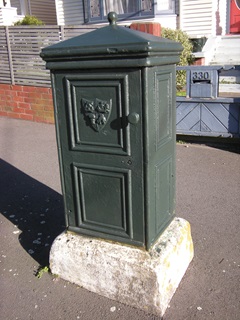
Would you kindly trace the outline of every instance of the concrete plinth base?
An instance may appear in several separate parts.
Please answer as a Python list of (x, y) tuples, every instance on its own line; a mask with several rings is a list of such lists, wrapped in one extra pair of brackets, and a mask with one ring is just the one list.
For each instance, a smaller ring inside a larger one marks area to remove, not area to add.
[(69, 232), (63, 233), (56, 238), (52, 246), (50, 256), (50, 266), (52, 273), (57, 275), (66, 280), (77, 284), (91, 291), (112, 299), (144, 310), (151, 313), (161, 316), (163, 315), (188, 266), (193, 257), (193, 247), (189, 223), (185, 219), (175, 218), (161, 236), (153, 247), (148, 252), (142, 249), (89, 237), (83, 236)]

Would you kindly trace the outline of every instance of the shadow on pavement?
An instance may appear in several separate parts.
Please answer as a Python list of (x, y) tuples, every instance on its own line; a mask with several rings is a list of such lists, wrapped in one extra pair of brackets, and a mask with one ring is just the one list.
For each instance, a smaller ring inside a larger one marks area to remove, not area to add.
[(178, 135), (177, 137), (177, 141), (185, 142), (186, 143), (190, 143), (208, 146), (209, 147), (230, 152), (237, 153), (235, 154), (240, 154), (240, 139), (228, 138), (205, 137), (197, 137), (199, 136), (193, 137), (195, 136)]
[(19, 233), (19, 241), (21, 245), (41, 266), (45, 266), (49, 264), (49, 253), (51, 245), (56, 236), (60, 234), (65, 228), (65, 226), (62, 195), (27, 175), (13, 166), (0, 159), (0, 212), (17, 227), (15, 233)]

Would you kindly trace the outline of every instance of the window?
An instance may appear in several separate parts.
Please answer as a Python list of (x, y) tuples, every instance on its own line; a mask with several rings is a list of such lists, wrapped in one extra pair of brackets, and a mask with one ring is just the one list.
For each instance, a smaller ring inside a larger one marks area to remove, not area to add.
[(153, 9), (154, 7), (154, 0), (84, 0), (85, 14), (85, 21), (87, 22), (102, 21), (106, 20), (107, 14), (112, 11), (115, 11), (118, 15), (119, 20), (124, 19), (132, 19), (141, 17), (145, 16), (149, 17), (154, 15)]
[(164, 14), (164, 13), (168, 13), (170, 14), (175, 13), (175, 6), (178, 2), (179, 4), (179, 0), (159, 0), (155, 1), (155, 13)]

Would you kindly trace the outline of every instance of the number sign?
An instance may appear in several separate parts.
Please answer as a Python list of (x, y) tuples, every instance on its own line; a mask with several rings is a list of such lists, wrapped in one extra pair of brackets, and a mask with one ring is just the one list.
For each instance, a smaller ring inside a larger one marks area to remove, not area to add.
[(198, 81), (204, 81), (209, 80), (211, 79), (210, 74), (208, 71), (195, 71), (191, 73), (191, 77), (193, 82)]

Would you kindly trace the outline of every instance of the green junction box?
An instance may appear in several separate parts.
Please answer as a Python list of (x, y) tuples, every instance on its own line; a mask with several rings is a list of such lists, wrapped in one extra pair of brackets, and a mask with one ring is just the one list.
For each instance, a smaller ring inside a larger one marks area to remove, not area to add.
[[(114, 264), (111, 259), (128, 260), (128, 255), (132, 255), (131, 251), (142, 252), (145, 256), (137, 259), (147, 259), (152, 266), (152, 250), (162, 250), (159, 246), (162, 236), (170, 236), (168, 227), (174, 235), (173, 225), (175, 222), (179, 239), (188, 238), (186, 244), (191, 252), (185, 264), (189, 264), (192, 254), (192, 245), (189, 236), (190, 228), (180, 219), (175, 218), (175, 182), (176, 178), (175, 163), (176, 126), (175, 111), (175, 65), (179, 60), (182, 47), (179, 43), (116, 25), (117, 14), (109, 13), (110, 25), (43, 49), (41, 55), (51, 73), (54, 101), (57, 137), (62, 186), (64, 201), (67, 232), (59, 236), (58, 241), (62, 246), (53, 245), (50, 257), (51, 268), (55, 268), (54, 272), (66, 279), (84, 286), (88, 289), (106, 296), (157, 314), (163, 314), (166, 308), (143, 302), (135, 303), (139, 298), (128, 298), (127, 289), (118, 288), (117, 296), (107, 292), (109, 285), (102, 284), (100, 290), (96, 289), (96, 282), (91, 286), (82, 282), (78, 273), (85, 272), (98, 264), (97, 261), (102, 260), (100, 268), (104, 268), (104, 260), (108, 269), (110, 264)], [(75, 266), (83, 263), (79, 258), (87, 248), (93, 251), (93, 245), (98, 252), (81, 272)], [(75, 275), (66, 275), (68, 268), (74, 268)], [(122, 254), (119, 258), (111, 253), (112, 248)], [(129, 268), (123, 266), (119, 273), (125, 274)], [(111, 277), (101, 281), (113, 281), (115, 268)], [(93, 270), (90, 278), (100, 271)], [(132, 273), (139, 273), (133, 265)], [(121, 281), (131, 282), (126, 273), (126, 279)], [(184, 235), (178, 232), (182, 227)], [(74, 267), (68, 264), (74, 260)], [(65, 258), (64, 266), (59, 266)], [(97, 255), (99, 260), (93, 262)], [(131, 264), (138, 264), (137, 260)]]

